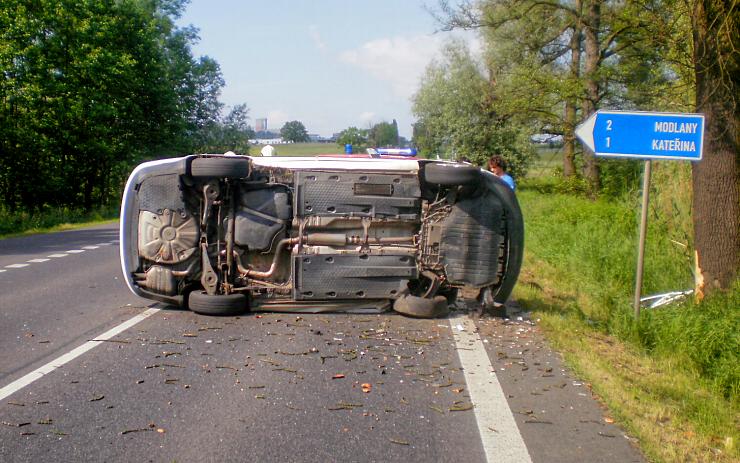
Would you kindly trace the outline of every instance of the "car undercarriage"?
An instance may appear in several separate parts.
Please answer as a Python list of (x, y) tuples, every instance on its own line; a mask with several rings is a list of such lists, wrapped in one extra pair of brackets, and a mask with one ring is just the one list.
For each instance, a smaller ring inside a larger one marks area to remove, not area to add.
[(130, 288), (137, 294), (207, 314), (233, 314), (248, 310), (323, 311), (392, 304), (394, 309), (410, 316), (429, 317), (446, 315), (448, 303), (461, 296), (491, 307), (506, 300), (517, 278), (522, 254), (522, 219), (515, 196), (492, 175), (468, 164), (435, 162), (383, 160), (377, 163), (317, 159), (311, 162), (270, 161), (240, 156), (191, 156), (167, 162), (145, 164), (131, 175), (123, 201), (121, 228), (122, 265)]

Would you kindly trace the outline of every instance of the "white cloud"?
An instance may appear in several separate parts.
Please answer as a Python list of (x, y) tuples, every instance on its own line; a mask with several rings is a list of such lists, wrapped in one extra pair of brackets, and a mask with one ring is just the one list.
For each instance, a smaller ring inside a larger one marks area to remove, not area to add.
[[(423, 35), (408, 37), (401, 36), (371, 40), (357, 48), (340, 53), (340, 59), (349, 64), (362, 68), (378, 79), (389, 82), (395, 94), (400, 97), (409, 98), (418, 90), (420, 79), (431, 60), (439, 55), (440, 49), (451, 38), (452, 34), (437, 34), (433, 35)], [(474, 33), (462, 33), (454, 35), (463, 39), (474, 54), (479, 54), (481, 47), (480, 41)]]
[(267, 114), (268, 124), (269, 131), (278, 132), (287, 121), (288, 123), (288, 115), (285, 111), (278, 109), (269, 110)]
[(310, 37), (317, 49), (323, 52), (327, 50), (327, 44), (322, 38), (319, 31), (318, 27), (315, 25), (310, 25), (308, 33)]

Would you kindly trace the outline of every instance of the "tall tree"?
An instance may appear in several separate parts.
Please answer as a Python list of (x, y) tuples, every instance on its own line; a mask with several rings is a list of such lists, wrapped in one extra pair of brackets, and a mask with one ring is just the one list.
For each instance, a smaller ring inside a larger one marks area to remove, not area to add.
[(693, 214), (696, 256), (696, 289), (699, 297), (718, 289), (730, 289), (738, 275), (740, 263), (740, 194), (738, 180), (740, 121), (740, 18), (740, 8), (736, 1), (730, 2), (719, 0), (693, 0), (692, 5), (693, 57), (696, 82), (696, 109), (706, 117), (703, 161), (693, 164)]
[(521, 127), (499, 113), (497, 104), (499, 100), (485, 72), (473, 58), (465, 45), (459, 42), (452, 42), (445, 47), (441, 60), (433, 63), (427, 68), (419, 90), (414, 96), (412, 109), (418, 120), (415, 132), (415, 144), (426, 157), (437, 156), (455, 159), (464, 158), (483, 166), (492, 154), (502, 155), (508, 162), (513, 175), (523, 175), (532, 154), (531, 147)]
[(399, 139), (397, 122), (394, 119), (392, 123), (385, 122), (381, 122), (371, 127), (368, 136), (368, 143), (375, 147), (393, 147), (398, 145)]

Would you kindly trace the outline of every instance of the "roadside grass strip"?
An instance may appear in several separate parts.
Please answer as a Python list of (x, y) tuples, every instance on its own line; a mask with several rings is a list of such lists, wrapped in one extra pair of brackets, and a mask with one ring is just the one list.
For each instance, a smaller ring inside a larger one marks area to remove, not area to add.
[(150, 308), (140, 314), (93, 338), (93, 340), (88, 341), (78, 347), (20, 378), (4, 387), (0, 388), (0, 401), (3, 400), (39, 379), (52, 372), (108, 340), (132, 327), (150, 316), (155, 314), (161, 310), (157, 308)]
[[(531, 458), (519, 430), (484, 346), (475, 329), (475, 325), (471, 319), (465, 315), (456, 315), (448, 318), (456, 344), (456, 348), (472, 403), (487, 462), (531, 463)], [(496, 428), (497, 432), (489, 431)]]

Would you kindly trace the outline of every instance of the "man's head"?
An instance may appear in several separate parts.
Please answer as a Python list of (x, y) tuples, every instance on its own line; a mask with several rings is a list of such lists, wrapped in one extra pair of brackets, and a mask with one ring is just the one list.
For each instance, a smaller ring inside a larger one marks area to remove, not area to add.
[(506, 163), (504, 159), (499, 155), (494, 155), (489, 159), (488, 164), (489, 170), (496, 175), (500, 176), (504, 174), (506, 170)]

